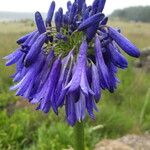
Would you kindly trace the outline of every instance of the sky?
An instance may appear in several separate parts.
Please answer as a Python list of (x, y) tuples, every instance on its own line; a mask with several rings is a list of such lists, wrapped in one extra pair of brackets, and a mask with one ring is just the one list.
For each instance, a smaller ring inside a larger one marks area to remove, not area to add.
[[(52, 0), (0, 0), (0, 11), (5, 11), (22, 12), (34, 12), (38, 10), (38, 11), (43, 12), (47, 12), (47, 11)], [(107, 0), (106, 2), (106, 6), (104, 11), (106, 14), (110, 14), (113, 10), (118, 9), (120, 9), (131, 6), (137, 6), (141, 5), (143, 6), (150, 5), (150, 0)], [(66, 2), (69, 0), (55, 0), (56, 4), (57, 4), (57, 8), (62, 7), (66, 10)], [(93, 0), (86, 0), (87, 4), (92, 4)], [(75, 1), (73, 0), (72, 0), (70, 1)]]

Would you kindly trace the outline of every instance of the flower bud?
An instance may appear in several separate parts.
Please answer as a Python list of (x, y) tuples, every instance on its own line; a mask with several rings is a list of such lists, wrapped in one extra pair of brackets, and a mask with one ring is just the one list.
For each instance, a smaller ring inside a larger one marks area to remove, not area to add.
[(36, 12), (35, 15), (35, 19), (38, 30), (40, 34), (45, 33), (46, 32), (46, 28), (42, 17), (40, 13), (41, 12)]
[(46, 20), (46, 24), (47, 26), (51, 26), (51, 22), (54, 14), (55, 6), (55, 1), (52, 1), (48, 12)]
[(83, 21), (79, 26), (78, 29), (78, 31), (82, 31), (85, 30), (91, 26), (95, 24), (100, 22), (104, 17), (104, 14), (100, 13), (96, 14)]

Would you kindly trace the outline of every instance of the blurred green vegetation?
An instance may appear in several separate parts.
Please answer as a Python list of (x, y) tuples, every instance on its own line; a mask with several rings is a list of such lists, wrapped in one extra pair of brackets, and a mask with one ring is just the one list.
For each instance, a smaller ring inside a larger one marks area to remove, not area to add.
[(113, 19), (118, 19), (116, 18), (123, 20), (133, 21), (140, 22), (150, 22), (150, 16), (149, 18), (150, 10), (150, 6), (138, 6), (134, 7), (130, 7), (122, 9), (118, 9), (114, 11), (111, 15), (112, 20)]
[[(13, 23), (0, 23), (0, 150), (60, 150), (67, 148), (73, 144), (73, 128), (68, 126), (66, 122), (63, 110), (60, 110), (60, 115), (56, 116), (51, 112), (46, 115), (40, 112), (34, 110), (35, 106), (31, 106), (19, 97), (15, 97), (14, 93), (9, 91), (9, 87), (13, 84), (10, 75), (13, 74), (15, 67), (5, 67), (2, 57), (13, 51), (17, 46), (15, 42), (17, 38), (26, 33), (33, 30), (34, 26), (29, 23), (11, 22)], [(85, 123), (85, 134), (86, 142), (85, 142), (87, 150), (92, 150), (96, 142), (104, 138), (116, 138), (129, 133), (143, 134), (146, 131), (150, 131), (150, 101), (147, 100), (146, 95), (148, 95), (148, 89), (150, 86), (150, 75), (141, 70), (133, 68), (134, 59), (128, 57), (129, 63), (129, 68), (126, 70), (120, 70), (118, 76), (121, 82), (118, 87), (114, 95), (104, 90), (99, 105), (100, 112), (96, 113), (96, 120), (91, 120), (87, 116)], [(109, 24), (116, 27), (120, 27), (125, 35), (139, 47), (142, 48), (150, 46), (150, 24), (119, 22), (110, 22)], [(101, 125), (103, 126), (95, 130), (91, 130), (93, 127)]]

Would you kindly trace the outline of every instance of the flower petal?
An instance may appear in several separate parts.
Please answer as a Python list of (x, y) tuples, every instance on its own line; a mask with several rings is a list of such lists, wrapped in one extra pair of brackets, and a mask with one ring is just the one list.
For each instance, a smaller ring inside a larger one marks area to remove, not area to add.
[(79, 88), (80, 83), (81, 79), (82, 71), (85, 66), (86, 60), (86, 55), (88, 47), (87, 46), (87, 42), (84, 40), (81, 45), (80, 48), (78, 56), (77, 63), (75, 70), (75, 71), (71, 80), (65, 88), (68, 89), (69, 87), (69, 92), (73, 92), (74, 91), (78, 88)]
[(100, 99), (101, 97), (101, 89), (100, 84), (98, 71), (96, 66), (93, 62), (92, 65), (92, 89), (94, 92), (94, 97), (97, 103)]
[(19, 62), (19, 59), (23, 54), (21, 50), (21, 48), (18, 48), (16, 51), (9, 55), (5, 57), (4, 58), (4, 59), (8, 59), (8, 60), (5, 65), (8, 66), (15, 64), (18, 60)]
[(139, 57), (140, 55), (140, 50), (133, 44), (125, 37), (120, 33), (118, 31), (111, 27), (109, 27), (108, 30), (109, 30), (109, 34), (112, 38), (125, 52), (131, 56), (135, 57)]
[(33, 63), (34, 63), (38, 55), (41, 51), (41, 49), (43, 45), (44, 44), (46, 39), (46, 35), (45, 34), (41, 34), (36, 41), (32, 46), (30, 50), (26, 56), (25, 61), (24, 62), (26, 67), (28, 67)]
[(114, 64), (115, 65), (118, 67), (123, 69), (128, 67), (128, 63), (126, 59), (118, 50), (115, 46), (116, 45), (114, 45), (110, 43), (109, 42), (108, 49), (111, 55), (112, 61)]
[(76, 123), (76, 119), (75, 108), (75, 104), (73, 100), (73, 98), (71, 94), (70, 94), (68, 95), (67, 95), (65, 107), (67, 119), (68, 123), (72, 126)]
[(75, 107), (76, 117), (79, 122), (83, 121), (85, 117), (85, 112), (86, 106), (85, 101), (85, 97), (82, 92), (80, 92), (80, 96), (78, 101), (75, 103)]
[(104, 88), (104, 89), (109, 87), (108, 82), (108, 76), (109, 78), (107, 67), (104, 61), (102, 53), (102, 49), (100, 41), (98, 36), (96, 36), (95, 41), (95, 45), (94, 52), (95, 50), (96, 64), (98, 69), (100, 80), (101, 87)]
[(17, 44), (19, 44), (19, 45), (24, 43), (29, 37), (32, 33), (33, 35), (33, 32), (31, 32), (23, 36), (17, 40)]

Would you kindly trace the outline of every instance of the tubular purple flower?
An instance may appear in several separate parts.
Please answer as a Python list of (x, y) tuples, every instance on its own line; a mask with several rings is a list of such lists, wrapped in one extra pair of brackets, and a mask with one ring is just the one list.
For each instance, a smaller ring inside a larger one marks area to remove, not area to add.
[(62, 61), (62, 66), (59, 81), (58, 79), (58, 83), (55, 90), (55, 96), (54, 94), (56, 101), (58, 101), (61, 94), (62, 90), (64, 87), (64, 85), (67, 79), (66, 80), (68, 72), (69, 70), (68, 71), (69, 63), (72, 63), (71, 60), (72, 62), (73, 52), (72, 50)]
[(74, 17), (77, 13), (78, 8), (77, 9), (78, 5), (77, 7), (77, 3), (74, 2), (72, 5), (69, 16), (69, 24), (72, 24)]
[(37, 110), (40, 110), (44, 112), (44, 113), (48, 113), (50, 111), (51, 105), (51, 99), (50, 101), (51, 97), (51, 94), (50, 96), (51, 93), (50, 94), (48, 84), (46, 85), (44, 85), (41, 91), (39, 91), (41, 92), (37, 94), (36, 97), (31, 100), (31, 102), (32, 104), (39, 103), (39, 107), (38, 105)]
[(65, 82), (62, 89), (59, 97), (56, 103), (58, 107), (63, 105), (64, 104), (64, 100), (67, 93), (67, 89), (65, 89), (65, 87), (69, 82), (72, 76), (73, 60), (73, 57), (71, 57), (71, 61), (69, 67), (69, 69), (66, 76)]
[(24, 52), (28, 52), (26, 50), (28, 47), (28, 45), (31, 40), (35, 35), (38, 31), (35, 31), (30, 35), (29, 36), (25, 42), (21, 44), (22, 50)]
[[(51, 75), (51, 81), (50, 79), (51, 83), (51, 90), (49, 90), (54, 92), (55, 90), (56, 87), (60, 76), (61, 66), (62, 66), (60, 57), (57, 57), (59, 58), (55, 61), (51, 71), (50, 77)], [(58, 114), (58, 112), (55, 99), (54, 96), (54, 94), (53, 92), (53, 95), (51, 95), (51, 104), (53, 109), (56, 114)]]
[(76, 2), (78, 6), (78, 10), (81, 11), (84, 3), (85, 3), (85, 0), (76, 0)]
[(89, 13), (90, 13), (88, 8), (87, 8), (84, 13), (83, 16), (83, 20), (85, 20), (89, 18)]
[(88, 42), (90, 42), (95, 36), (95, 35), (97, 32), (99, 25), (99, 23), (96, 23), (90, 27), (86, 30), (86, 37)]
[(101, 96), (101, 89), (100, 84), (98, 71), (96, 66), (92, 61), (92, 90), (93, 90), (95, 94), (94, 95), (95, 101), (98, 102), (100, 100)]
[(68, 1), (67, 4), (67, 8), (69, 12), (70, 12), (72, 4), (71, 1)]
[(33, 35), (33, 32), (29, 33), (23, 36), (17, 40), (17, 44), (19, 44), (19, 45), (24, 43), (29, 37), (32, 33)]
[(39, 32), (37, 32), (34, 34), (33, 35), (29, 42), (27, 43), (26, 44), (24, 48), (23, 52), (27, 52), (26, 53), (30, 50), (31, 46), (35, 43), (37, 39), (40, 35)]
[(36, 12), (35, 15), (35, 19), (37, 27), (38, 30), (40, 34), (45, 33), (46, 32), (46, 28), (42, 17), (40, 13), (41, 12)]
[[(86, 68), (86, 74), (87, 74), (87, 77), (90, 87), (92, 88), (91, 83), (92, 83), (92, 69), (91, 69), (91, 64), (88, 62), (87, 68)], [(91, 58), (88, 56), (89, 61), (91, 61)], [(93, 89), (92, 90), (93, 90)]]
[(43, 86), (47, 79), (52, 67), (54, 58), (55, 56), (54, 51), (52, 48), (51, 50), (46, 58), (45, 62), (43, 66), (42, 70), (39, 75), (37, 81), (37, 85), (38, 87), (37, 92), (39, 92)]
[(57, 33), (58, 31), (59, 33), (62, 26), (62, 19), (63, 15), (62, 17), (60, 12), (62, 11), (59, 12), (59, 11), (55, 13), (55, 21)]
[(99, 0), (99, 2), (97, 12), (103, 12), (104, 7), (106, 2), (106, 0)]
[(17, 82), (21, 81), (27, 72), (29, 70), (27, 68), (23, 66), (22, 70), (21, 70), (13, 77), (13, 81), (16, 82)]
[(112, 62), (111, 57), (107, 52), (107, 50), (104, 54), (105, 61), (108, 69), (109, 75), (109, 82), (108, 80), (109, 85), (109, 89), (108, 89), (112, 94), (117, 87), (118, 82), (119, 84), (119, 80), (116, 78), (117, 68)]
[(78, 30), (78, 31), (82, 31), (90, 27), (95, 24), (100, 22), (104, 17), (104, 14), (100, 13), (98, 13), (94, 15), (85, 20), (79, 25)]
[(90, 95), (88, 94), (94, 95), (94, 93), (91, 89), (89, 85), (86, 72), (85, 68), (86, 70), (85, 66), (82, 71), (82, 73), (81, 78), (80, 87), (83, 93), (87, 96)]
[(68, 94), (66, 100), (65, 107), (67, 120), (70, 125), (72, 126), (76, 123), (76, 119), (75, 106), (74, 97), (70, 94)]
[(109, 43), (107, 47), (111, 55), (111, 59), (114, 64), (115, 65), (120, 68), (124, 69), (128, 67), (128, 63), (125, 57), (118, 51), (117, 47), (114, 47), (116, 46), (111, 43)]
[(66, 13), (64, 16), (63, 14), (63, 26), (68, 26), (69, 21), (69, 17)]
[(117, 83), (118, 85), (119, 81), (116, 77), (116, 75), (118, 71), (117, 67), (113, 64), (111, 54), (108, 50), (109, 49), (105, 49), (105, 51), (103, 53), (104, 59), (108, 69), (109, 75), (109, 81), (108, 79), (109, 87), (108, 89), (112, 94), (117, 87)]
[(7, 60), (6, 64), (4, 65), (9, 66), (15, 64), (23, 54), (21, 50), (21, 48), (18, 48), (16, 51), (9, 55), (3, 58)]
[(117, 85), (119, 81), (116, 77), (115, 75), (114, 68), (115, 67), (112, 63), (108, 63), (107, 66), (108, 66), (109, 74), (109, 90), (112, 94), (117, 87)]
[(24, 61), (25, 66), (28, 67), (34, 62), (35, 62), (36, 59), (38, 55), (41, 51), (42, 47), (45, 42), (46, 38), (46, 34), (41, 34), (34, 44), (32, 46), (30, 50), (26, 56), (25, 60)]
[(32, 99), (31, 103), (40, 103), (39, 107), (37, 108), (39, 109), (46, 113), (48, 113), (50, 109), (51, 106), (56, 114), (57, 112), (57, 110), (56, 105), (54, 100), (53, 102), (53, 96), (52, 98), (53, 92), (53, 91), (55, 88), (57, 84), (58, 79), (60, 74), (61, 64), (61, 60), (59, 56), (55, 61), (54, 63), (51, 71), (48, 78), (40, 92), (38, 93), (37, 94), (33, 100)]
[(18, 60), (16, 63), (16, 73), (12, 76), (13, 78), (13, 82), (19, 82), (23, 77), (22, 75), (21, 77), (22, 71), (24, 68), (24, 64), (23, 63), (25, 56), (25, 54), (23, 54)]
[(17, 84), (15, 86), (11, 87), (11, 90), (15, 90), (18, 89), (16, 93), (16, 95), (20, 96), (24, 95), (24, 93), (27, 89), (30, 84), (32, 84), (31, 80), (32, 81), (33, 80), (34, 82), (34, 80), (37, 76), (38, 75), (42, 65), (43, 65), (43, 57), (41, 57), (42, 55), (41, 56), (39, 55), (38, 59), (37, 57), (38, 61), (37, 62), (32, 65), (34, 66), (30, 66), (30, 70), (29, 68), (27, 72), (21, 81)]
[(108, 28), (109, 34), (111, 37), (121, 48), (123, 50), (129, 55), (133, 57), (139, 57), (140, 55), (140, 50), (133, 44), (125, 37), (120, 33), (118, 31), (111, 27)]
[(52, 19), (54, 14), (55, 8), (55, 1), (52, 1), (49, 9), (48, 12), (46, 20), (46, 26), (51, 26)]
[(83, 3), (82, 8), (82, 17), (83, 15), (84, 14), (86, 9), (87, 9), (87, 7), (86, 3)]
[(83, 121), (85, 117), (86, 107), (86, 102), (84, 94), (80, 91), (80, 95), (79, 99), (75, 104), (75, 110), (77, 122), (78, 121), (80, 122)]
[(100, 41), (98, 36), (96, 34), (95, 42), (95, 46), (94, 48), (96, 60), (96, 64), (98, 69), (100, 80), (100, 84), (103, 89), (107, 88), (109, 87), (108, 83), (108, 79), (109, 77), (107, 67), (104, 61), (102, 53), (102, 49)]
[(65, 98), (67, 94), (67, 89), (62, 89), (62, 90), (56, 103), (57, 107), (59, 107), (63, 106)]
[(63, 14), (63, 10), (61, 6), (58, 10), (62, 18)]
[(63, 9), (61, 7), (58, 9), (59, 15), (59, 19), (60, 27), (62, 27), (63, 21)]
[(89, 95), (91, 96), (85, 97), (86, 101), (86, 105), (87, 111), (89, 115), (92, 119), (95, 119), (95, 116), (93, 111), (95, 106), (93, 105), (95, 105), (94, 102), (93, 96)]
[(27, 76), (28, 79), (26, 81), (22, 82), (22, 84), (18, 89), (16, 93), (17, 96), (22, 96), (27, 99), (29, 99), (29, 100), (33, 98), (34, 92), (34, 91), (38, 89), (36, 89), (37, 87), (35, 86), (36, 84), (35, 80), (36, 82), (38, 77), (38, 76), (44, 63), (44, 61), (42, 57), (41, 57), (37, 65), (38, 66), (34, 66), (37, 68), (33, 68), (36, 70), (28, 69), (28, 70), (26, 74), (24, 75)]
[(77, 60), (77, 64), (75, 70), (75, 71), (71, 80), (65, 88), (66, 89), (70, 88), (69, 89), (69, 91), (72, 92), (76, 90), (78, 87), (79, 89), (82, 73), (84, 66), (85, 68), (86, 62), (86, 55), (88, 47), (87, 46), (87, 42), (84, 40), (81, 45), (80, 48)]
[(99, 4), (99, 0), (94, 0), (92, 6), (91, 16), (97, 13), (98, 5)]

